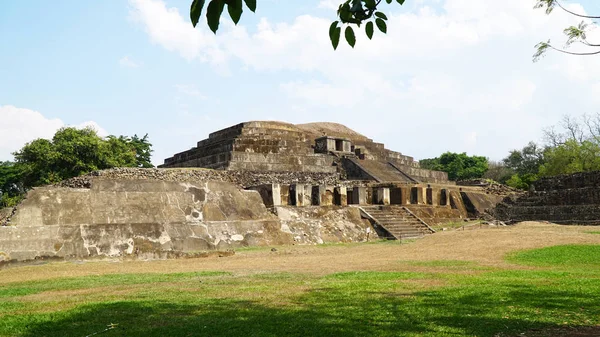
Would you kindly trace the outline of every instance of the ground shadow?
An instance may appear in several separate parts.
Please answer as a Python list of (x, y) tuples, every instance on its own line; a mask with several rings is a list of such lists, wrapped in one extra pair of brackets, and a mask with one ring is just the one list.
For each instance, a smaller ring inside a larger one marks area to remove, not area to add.
[[(592, 295), (574, 291), (546, 288), (541, 290), (533, 285), (515, 285), (503, 288), (499, 301), (498, 293), (457, 288), (456, 292), (445, 290), (436, 290), (403, 294), (396, 292), (375, 292), (349, 296), (347, 290), (321, 288), (312, 290), (294, 299), (294, 305), (282, 306), (271, 306), (249, 301), (200, 298), (188, 303), (179, 303), (140, 301), (127, 301), (87, 305), (29, 324), (23, 336), (84, 336), (101, 331), (110, 323), (118, 323), (118, 328), (105, 332), (102, 336), (349, 336), (408, 336), (412, 335), (475, 336), (515, 336), (528, 331), (551, 331), (565, 327), (552, 319), (545, 319), (544, 314), (559, 313), (578, 316), (579, 321), (588, 320), (596, 325), (600, 312), (600, 294)], [(530, 317), (522, 313), (533, 313)]]

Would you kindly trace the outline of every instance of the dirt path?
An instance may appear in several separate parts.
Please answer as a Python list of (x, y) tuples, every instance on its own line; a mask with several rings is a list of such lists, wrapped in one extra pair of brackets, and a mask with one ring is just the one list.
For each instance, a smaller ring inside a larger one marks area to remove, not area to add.
[(484, 266), (506, 267), (511, 266), (502, 259), (506, 253), (516, 250), (566, 244), (600, 244), (600, 235), (589, 234), (590, 231), (600, 232), (600, 226), (562, 226), (546, 223), (526, 222), (513, 226), (461, 231), (440, 232), (422, 239), (407, 243), (363, 244), (320, 246), (295, 246), (277, 247), (277, 251), (273, 252), (268, 249), (241, 251), (230, 257), (171, 260), (165, 261), (110, 261), (60, 262), (34, 266), (25, 266), (0, 270), (0, 283), (47, 279), (51, 278), (120, 273), (169, 273), (199, 271), (228, 271), (240, 274), (247, 274), (263, 272), (281, 272), (326, 274), (336, 272), (364, 270), (393, 271), (415, 271), (423, 268), (406, 261), (460, 260), (476, 262)]

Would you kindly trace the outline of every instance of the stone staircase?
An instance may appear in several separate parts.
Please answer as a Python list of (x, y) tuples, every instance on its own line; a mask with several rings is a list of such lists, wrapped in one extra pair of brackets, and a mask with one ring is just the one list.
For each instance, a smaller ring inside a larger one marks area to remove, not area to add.
[(422, 237), (427, 234), (435, 233), (435, 231), (426, 223), (411, 212), (406, 207), (400, 206), (389, 206), (373, 205), (371, 206), (359, 206), (362, 216), (372, 220), (375, 224), (386, 232), (390, 238), (400, 240), (410, 238), (417, 238)]

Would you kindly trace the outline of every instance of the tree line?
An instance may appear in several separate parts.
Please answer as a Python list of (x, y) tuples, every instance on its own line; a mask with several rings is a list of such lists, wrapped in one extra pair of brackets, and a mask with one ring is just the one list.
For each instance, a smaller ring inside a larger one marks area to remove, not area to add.
[(508, 156), (500, 161), (491, 161), (482, 156), (469, 156), (465, 153), (444, 153), (439, 157), (421, 160), (420, 163), (423, 168), (447, 172), (450, 180), (461, 180), (477, 178), (490, 179), (520, 189), (527, 189), (541, 177), (591, 171), (600, 170), (600, 114), (594, 115), (584, 115), (578, 118), (570, 116), (564, 116), (558, 124), (543, 130), (544, 139), (542, 144), (530, 142), (520, 149), (516, 149), (509, 152)]
[(13, 153), (14, 161), (0, 162), (0, 207), (10, 207), (16, 205), (22, 198), (26, 191), (34, 187), (58, 182), (94, 171), (116, 167), (153, 167), (151, 160), (152, 145), (149, 141), (147, 134), (142, 137), (114, 136), (100, 137), (94, 129), (90, 128), (79, 129), (71, 127), (65, 127), (58, 130), (51, 140), (40, 138), (28, 143), (19, 150)]

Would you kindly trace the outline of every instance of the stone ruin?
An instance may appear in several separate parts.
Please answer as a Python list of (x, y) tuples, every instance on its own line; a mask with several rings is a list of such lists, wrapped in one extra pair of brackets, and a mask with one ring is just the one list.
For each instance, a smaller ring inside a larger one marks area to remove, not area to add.
[(67, 180), (58, 185), (34, 188), (11, 215), (7, 226), (0, 226), (0, 261), (24, 261), (49, 258), (70, 259), (117, 257), (150, 259), (189, 256), (250, 246), (359, 242), (374, 238), (405, 239), (434, 233), (432, 225), (479, 216), (495, 206), (502, 198), (478, 186), (459, 186), (448, 180), (446, 173), (422, 169), (413, 158), (387, 149), (382, 145), (339, 124), (319, 123), (296, 125), (278, 122), (247, 122), (215, 132), (191, 149), (174, 155), (156, 169), (111, 169)]
[(547, 221), (559, 224), (588, 225), (600, 225), (600, 171), (586, 172), (542, 178), (536, 182), (530, 191), (519, 197), (508, 197), (495, 207), (495, 216), (506, 222), (533, 221)]

